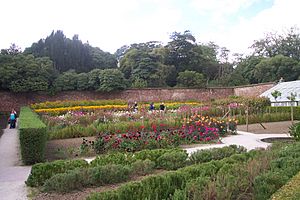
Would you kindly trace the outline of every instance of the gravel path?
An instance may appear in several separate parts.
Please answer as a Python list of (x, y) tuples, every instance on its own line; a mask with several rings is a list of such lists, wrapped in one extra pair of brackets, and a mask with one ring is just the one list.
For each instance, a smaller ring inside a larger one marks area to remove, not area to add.
[(0, 139), (0, 199), (11, 200), (27, 200), (27, 194), (26, 187), (24, 182), (29, 175), (31, 168), (30, 166), (21, 166), (19, 151), (19, 145), (18, 134), (17, 129), (4, 129), (4, 132)]
[(261, 141), (261, 139), (270, 138), (289, 138), (290, 136), (286, 134), (256, 134), (242, 131), (238, 131), (238, 135), (232, 135), (221, 139), (222, 144), (215, 144), (190, 148), (185, 148), (186, 152), (190, 154), (199, 150), (203, 149), (216, 148), (220, 148), (226, 146), (233, 145), (237, 145), (244, 146), (247, 150), (251, 150), (257, 148), (267, 148), (272, 143), (268, 143)]

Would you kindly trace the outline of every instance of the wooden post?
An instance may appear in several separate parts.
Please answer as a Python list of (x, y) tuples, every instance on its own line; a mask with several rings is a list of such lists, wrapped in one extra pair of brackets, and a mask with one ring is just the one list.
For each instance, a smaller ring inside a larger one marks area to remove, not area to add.
[(247, 133), (248, 131), (249, 126), (248, 128), (249, 121), (249, 110), (247, 105), (246, 114), (246, 129)]
[(293, 112), (293, 101), (291, 101), (291, 117), (292, 125), (294, 123)]

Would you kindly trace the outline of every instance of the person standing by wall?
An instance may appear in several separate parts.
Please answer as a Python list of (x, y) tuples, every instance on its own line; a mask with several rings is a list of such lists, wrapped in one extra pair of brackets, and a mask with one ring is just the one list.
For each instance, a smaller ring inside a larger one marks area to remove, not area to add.
[(162, 102), (159, 107), (160, 108), (160, 112), (165, 112), (166, 108), (163, 102)]
[(151, 103), (150, 104), (149, 110), (152, 112), (155, 110), (155, 107), (153, 102)]

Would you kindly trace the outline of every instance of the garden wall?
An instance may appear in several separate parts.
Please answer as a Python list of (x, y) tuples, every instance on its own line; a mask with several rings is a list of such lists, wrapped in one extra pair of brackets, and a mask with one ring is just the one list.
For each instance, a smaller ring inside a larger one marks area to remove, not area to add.
[(108, 93), (103, 93), (91, 91), (68, 91), (60, 92), (55, 95), (49, 95), (43, 92), (23, 93), (15, 93), (4, 91), (0, 91), (0, 111), (9, 111), (13, 108), (19, 110), (20, 106), (25, 106), (34, 103), (47, 101), (68, 100), (88, 100), (111, 99), (122, 99), (130, 102), (139, 101), (155, 101), (178, 100), (176, 101), (194, 100), (203, 101), (213, 99), (225, 98), (231, 95), (236, 95), (249, 97), (252, 96), (257, 96), (274, 85), (271, 83), (267, 84), (261, 84), (232, 88), (209, 88), (197, 89), (175, 88), (170, 88), (166, 89), (162, 88), (133, 89), (126, 90), (118, 92)]
[(238, 96), (251, 97), (256, 97), (258, 96), (267, 90), (273, 87), (276, 84), (273, 82), (268, 82), (270, 83), (253, 84), (252, 85), (238, 86), (234, 88), (234, 95)]

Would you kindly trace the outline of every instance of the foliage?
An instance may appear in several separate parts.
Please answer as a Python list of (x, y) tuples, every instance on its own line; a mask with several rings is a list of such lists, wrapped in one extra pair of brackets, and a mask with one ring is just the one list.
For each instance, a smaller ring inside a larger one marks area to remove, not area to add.
[(277, 100), (277, 98), (281, 96), (281, 92), (277, 90), (273, 91), (271, 94), (274, 98), (276, 102)]
[(299, 186), (300, 184), (300, 172), (292, 178), (287, 184), (280, 188), (277, 192), (272, 195), (271, 199), (274, 200), (296, 200), (300, 198)]
[(297, 79), (300, 74), (300, 66), (299, 66), (297, 61), (292, 58), (283, 56), (281, 55), (276, 55), (275, 57), (267, 58), (263, 59), (260, 63), (255, 66), (255, 69), (254, 74), (258, 81), (261, 82), (275, 81), (279, 80), (280, 77), (284, 77), (286, 81), (290, 81), (297, 80)]
[(166, 153), (159, 157), (157, 162), (158, 162), (159, 167), (160, 167), (167, 170), (175, 170), (179, 168), (184, 167), (186, 164), (186, 162), (188, 155), (186, 152), (168, 152), (170, 153)]
[(106, 70), (102, 70), (99, 75), (100, 83), (98, 90), (104, 92), (109, 92), (117, 90), (122, 90), (126, 88), (126, 82), (124, 76), (121, 71), (120, 71), (117, 69), (104, 69)]
[(191, 154), (189, 158), (189, 162), (192, 164), (198, 164), (211, 161), (214, 160), (220, 160), (227, 157), (230, 157), (231, 155), (238, 154), (246, 152), (246, 150), (245, 148), (241, 146), (237, 147), (236, 145), (233, 145), (226, 147), (209, 149), (205, 150), (206, 149), (200, 150), (199, 150)]
[(203, 74), (195, 72), (196, 71), (190, 71), (186, 70), (183, 72), (179, 72), (177, 79), (177, 86), (182, 87), (203, 87), (205, 84), (205, 80)]
[(281, 149), (278, 153), (278, 158), (274, 159), (271, 163), (269, 171), (260, 175), (255, 178), (254, 183), (255, 199), (268, 199), (275, 192), (280, 188), (287, 183), (287, 181), (295, 175), (300, 171), (300, 146), (298, 142), (297, 143), (289, 145)]
[(44, 159), (44, 155), (46, 146), (47, 136), (46, 130), (46, 126), (39, 118), (37, 114), (32, 111), (29, 107), (22, 107), (20, 113), (20, 117), (19, 119), (20, 123), (19, 128), (20, 136), (20, 144), (22, 160), (24, 164), (28, 165), (43, 161)]
[(296, 139), (298, 142), (300, 139), (300, 122), (299, 122), (295, 124), (291, 124), (293, 125), (289, 128), (289, 131), (290, 135)]
[(155, 167), (155, 162), (152, 161), (148, 159), (144, 160), (138, 160), (132, 164), (132, 168), (134, 172), (134, 174), (141, 175), (151, 174), (153, 171)]
[(130, 167), (118, 165), (106, 165), (92, 168), (80, 169), (71, 170), (64, 173), (60, 173), (53, 176), (49, 179), (45, 181), (44, 187), (44, 191), (50, 192), (48, 191), (64, 192), (73, 191), (71, 190), (80, 189), (89, 186), (101, 186), (107, 184), (118, 183), (127, 180), (131, 171)]
[(117, 61), (115, 57), (109, 53), (105, 52), (98, 48), (93, 47), (86, 43), (84, 45), (80, 39), (79, 41), (78, 35), (74, 35), (72, 39), (67, 38), (61, 30), (55, 32), (54, 31), (45, 39), (41, 39), (37, 42), (32, 44), (31, 47), (25, 49), (24, 53), (28, 54), (32, 54), (36, 57), (48, 57), (52, 60), (54, 64), (56, 69), (60, 72), (65, 72), (71, 69), (73, 69), (78, 72), (87, 72), (93, 69), (98, 68), (102, 69), (111, 68), (117, 68)]
[(195, 178), (200, 177), (213, 176), (222, 166), (231, 161), (230, 159), (226, 160), (220, 161), (215, 161), (207, 163), (200, 164), (182, 168), (176, 171), (170, 172), (160, 175), (154, 175), (137, 182), (130, 182), (123, 185), (117, 189), (113, 191), (109, 191), (100, 193), (94, 193), (87, 198), (87, 199), (91, 200), (96, 199), (132, 199), (164, 199), (168, 198), (175, 193), (176, 190), (180, 190), (184, 189), (187, 183)]
[(56, 75), (55, 71), (53, 67), (53, 63), (49, 59), (44, 57), (42, 58), (36, 58), (31, 55), (18, 54), (16, 55), (4, 55), (0, 54), (0, 80), (1, 88), (10, 90), (14, 92), (44, 91), (48, 90), (53, 80)]
[(145, 160), (149, 160), (154, 163), (156, 168), (158, 168), (159, 164), (158, 159), (165, 154), (175, 153), (174, 154), (185, 152), (181, 149), (156, 149), (152, 150), (146, 149), (144, 150), (133, 153), (127, 153), (129, 152), (124, 153), (118, 152), (110, 153), (102, 155), (98, 155), (91, 163), (91, 167), (101, 166), (109, 164), (132, 165), (130, 164), (132, 164), (138, 160), (145, 161)]
[(54, 85), (55, 89), (58, 91), (75, 90), (77, 89), (77, 75), (75, 71), (74, 70), (70, 70), (68, 71), (63, 73), (58, 76), (56, 80), (55, 78)]
[(47, 180), (54, 176), (54, 175), (67, 172), (69, 170), (71, 170), (79, 168), (84, 168), (88, 166), (88, 163), (84, 160), (59, 160), (52, 162), (38, 163), (32, 166), (30, 174), (26, 182), (26, 185), (31, 187), (35, 187), (42, 186), (45, 182)]

